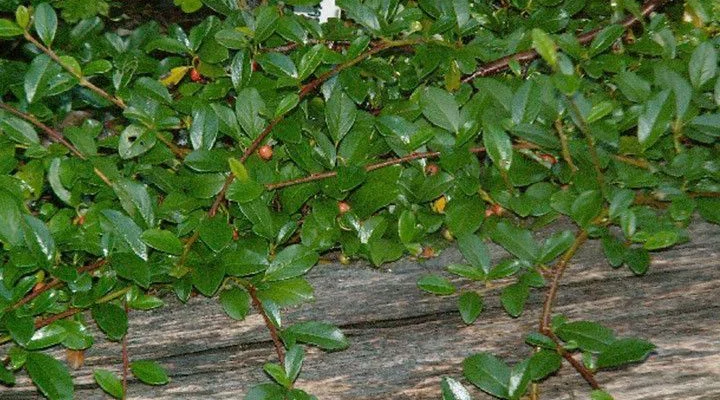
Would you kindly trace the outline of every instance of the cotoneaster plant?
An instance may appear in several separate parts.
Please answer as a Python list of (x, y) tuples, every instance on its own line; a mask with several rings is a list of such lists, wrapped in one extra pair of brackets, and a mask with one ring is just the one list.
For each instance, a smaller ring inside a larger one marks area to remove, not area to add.
[[(463, 364), (464, 377), (446, 377), (441, 382), (442, 399), (469, 399), (468, 384), (501, 399), (539, 398), (537, 385), (568, 362), (588, 382), (594, 400), (611, 398), (594, 379), (597, 372), (644, 360), (655, 346), (641, 338), (616, 337), (612, 329), (591, 321), (571, 321), (552, 312), (559, 283), (577, 250), (588, 240), (600, 240), (611, 267), (626, 266), (639, 276), (647, 271), (652, 253), (689, 240), (686, 228), (696, 214), (720, 224), (719, 5), (701, 1), (512, 0), (508, 1), (338, 1), (343, 17), (323, 23), (293, 13), (293, 6), (316, 6), (317, 0), (268, 1), (253, 9), (232, 0), (174, 0), (188, 14), (203, 9), (207, 16), (192, 26), (162, 25), (150, 21), (128, 30), (106, 20), (113, 2), (64, 0), (2, 2), (0, 70), (0, 340), (3, 357), (0, 382), (12, 386), (18, 374), (27, 373), (42, 394), (52, 400), (73, 399), (73, 383), (66, 364), (81, 368), (84, 351), (94, 343), (87, 326), (95, 323), (122, 352), (123, 376), (103, 370), (93, 371), (97, 384), (111, 396), (124, 399), (130, 372), (145, 384), (162, 385), (170, 380), (161, 365), (151, 360), (135, 360), (127, 350), (128, 311), (162, 307), (163, 301), (155, 293), (171, 291), (184, 303), (194, 293), (217, 297), (229, 317), (241, 322), (252, 308), (263, 318), (277, 355), (263, 367), (270, 380), (250, 388), (245, 399), (313, 399), (294, 384), (302, 368), (305, 344), (331, 351), (345, 349), (349, 343), (339, 328), (318, 320), (284, 325), (281, 310), (313, 299), (313, 288), (304, 276), (324, 254), (336, 253), (341, 261), (362, 257), (376, 266), (405, 256), (434, 257), (438, 241), (453, 240), (467, 261), (418, 279), (420, 289), (439, 295), (456, 294), (446, 272), (483, 284), (500, 280), (502, 305), (512, 318), (521, 315), (530, 290), (547, 291), (537, 330), (527, 334), (527, 358), (511, 366), (489, 353), (469, 354)], [(460, 318), (469, 325), (482, 316), (483, 298), (473, 290), (457, 295)], [(564, 216), (576, 225), (537, 243), (531, 232)], [(492, 240), (512, 255), (493, 266), (486, 245)], [(59, 361), (44, 351), (58, 347), (68, 348), (68, 362)]]

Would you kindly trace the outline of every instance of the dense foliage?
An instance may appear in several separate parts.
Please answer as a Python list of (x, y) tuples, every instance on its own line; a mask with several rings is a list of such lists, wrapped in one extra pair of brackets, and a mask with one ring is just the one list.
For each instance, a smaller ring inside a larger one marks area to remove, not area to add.
[[(444, 240), (455, 241), (467, 262), (419, 279), (419, 288), (442, 296), (457, 292), (446, 273), (482, 283), (499, 280), (502, 304), (511, 317), (520, 316), (531, 288), (548, 288), (539, 330), (527, 334), (527, 359), (512, 366), (488, 353), (470, 354), (463, 364), (464, 377), (446, 377), (442, 382), (443, 399), (469, 399), (463, 380), (498, 398), (518, 399), (559, 369), (564, 358), (590, 383), (593, 399), (610, 399), (593, 378), (596, 371), (644, 360), (655, 346), (643, 339), (617, 337), (611, 329), (591, 321), (572, 321), (551, 312), (558, 282), (576, 250), (587, 240), (600, 240), (610, 265), (642, 275), (649, 269), (651, 253), (690, 239), (686, 230), (696, 212), (709, 221), (720, 224), (720, 79), (718, 75), (718, 4), (699, 0), (639, 4), (632, 0), (446, 1), (341, 0), (344, 19), (321, 23), (293, 13), (292, 6), (318, 4), (317, 0), (270, 1), (252, 10), (233, 0), (174, 0), (188, 14), (201, 9), (210, 15), (191, 27), (145, 22), (130, 31), (107, 19), (113, 3), (104, 1), (57, 0), (51, 2), (8, 0), (1, 2), (0, 36), (4, 39), (0, 63), (0, 338), (4, 355), (0, 383), (13, 386), (17, 374), (26, 372), (44, 396), (50, 399), (73, 399), (73, 382), (66, 366), (43, 350), (60, 346), (70, 349), (76, 363), (94, 342), (87, 325), (94, 324), (121, 348), (128, 329), (127, 311), (162, 307), (157, 291), (171, 290), (184, 303), (194, 292), (217, 297), (230, 318), (242, 321), (252, 308), (263, 316), (280, 361), (264, 365), (270, 381), (250, 388), (246, 399), (314, 399), (293, 385), (302, 367), (305, 343), (329, 350), (345, 349), (349, 342), (338, 328), (318, 320), (287, 325), (281, 318), (281, 309), (311, 300), (314, 290), (304, 276), (324, 253), (339, 251), (341, 261), (361, 257), (377, 265), (408, 255), (430, 258)], [(158, 363), (125, 356), (124, 369), (147, 384), (166, 384), (170, 378)], [(476, 291), (458, 294), (459, 317), (470, 325), (481, 315), (484, 300)], [(114, 398), (124, 398), (125, 379), (99, 369), (93, 373), (101, 388)], [(531, 231), (561, 218), (570, 218), (577, 227), (536, 242)], [(493, 266), (486, 246), (492, 240), (513, 255)]]

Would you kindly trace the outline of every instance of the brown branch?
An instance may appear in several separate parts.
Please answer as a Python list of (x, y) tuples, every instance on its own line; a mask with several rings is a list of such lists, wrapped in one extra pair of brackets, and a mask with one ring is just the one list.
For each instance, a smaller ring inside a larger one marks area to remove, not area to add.
[(256, 289), (254, 285), (248, 283), (244, 285), (250, 295), (252, 304), (256, 310), (262, 317), (266, 326), (268, 329), (274, 345), (280, 364), (283, 364), (285, 359), (284, 348), (277, 329), (266, 313), (261, 301), (258, 297)]
[[(364, 168), (367, 172), (390, 166), (400, 164), (419, 159), (436, 158), (440, 156), (442, 152), (436, 151), (430, 151), (428, 152), (412, 153), (403, 157), (389, 159), (378, 162), (365, 165)], [(337, 176), (337, 171), (327, 171), (325, 172), (312, 174), (307, 176), (284, 181), (266, 184), (265, 186), (267, 190), (271, 190), (280, 189), (291, 186), (330, 178)], [(524, 142), (513, 145), (513, 149), (534, 149), (538, 148), (536, 145)], [(474, 147), (469, 149), (469, 152), (477, 154), (485, 152), (485, 147)]]
[[(534, 50), (528, 50), (526, 51), (500, 58), (481, 67), (471, 74), (462, 78), (462, 83), (468, 83), (476, 78), (496, 74), (509, 68), (510, 62), (515, 61), (522, 63), (528, 63), (538, 58), (539, 54)], [(650, 0), (643, 4), (639, 17), (645, 17), (660, 7), (665, 3), (673, 0)], [(598, 28), (577, 37), (578, 42), (583, 45), (590, 43), (598, 34), (603, 28)], [(629, 16), (620, 23), (623, 27), (628, 28), (642, 20), (635, 16)]]
[[(390, 48), (399, 47), (420, 43), (421, 39), (406, 39), (408, 40), (390, 41), (383, 41), (364, 53), (346, 62), (337, 65), (328, 71), (301, 87), (298, 93), (299, 99), (302, 100), (317, 89), (321, 85), (329, 79), (340, 72), (357, 64), (373, 55)], [(241, 163), (244, 163), (266, 138), (270, 134), (274, 127), (284, 119), (287, 114), (287, 112), (274, 118), (244, 152), (240, 159)], [(222, 188), (216, 197), (208, 213), (209, 216), (214, 216), (224, 200), (228, 188), (235, 178), (231, 172), (227, 178)]]
[(126, 106), (122, 99), (111, 95), (104, 90), (98, 87), (88, 80), (80, 73), (74, 70), (64, 63), (57, 54), (51, 49), (45, 46), (32, 36), (28, 30), (23, 33), (25, 38), (62, 67), (64, 69), (79, 80), (79, 84), (91, 90), (117, 106), (124, 109)]
[(599, 389), (600, 386), (595, 379), (592, 372), (574, 358), (562, 345), (560, 341), (551, 329), (551, 320), (553, 305), (557, 295), (561, 279), (571, 260), (581, 246), (588, 238), (588, 232), (585, 230), (581, 230), (568, 250), (563, 255), (554, 268), (552, 281), (547, 293), (543, 306), (542, 312), (539, 325), (541, 333), (551, 338), (557, 344), (557, 350), (587, 382), (593, 389)]
[[(57, 278), (53, 278), (52, 280), (45, 285), (39, 289), (32, 292), (28, 295), (24, 297), (6, 309), (6, 311), (14, 310), (30, 302), (45, 292), (56, 287), (63, 285), (64, 283)], [(103, 259), (96, 262), (92, 264), (82, 267), (77, 270), (80, 273), (87, 272), (91, 272), (103, 266), (107, 261)]]

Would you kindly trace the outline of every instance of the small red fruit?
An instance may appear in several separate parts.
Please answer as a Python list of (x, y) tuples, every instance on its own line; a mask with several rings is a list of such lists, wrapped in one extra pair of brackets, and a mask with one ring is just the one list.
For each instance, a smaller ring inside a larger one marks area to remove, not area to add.
[(193, 68), (190, 72), (190, 79), (194, 82), (200, 82), (203, 80), (202, 76), (197, 69)]
[(420, 255), (421, 258), (423, 258), (427, 259), (435, 257), (435, 252), (433, 248), (428, 246), (429, 247), (424, 247)]
[(504, 210), (502, 206), (499, 204), (495, 203), (490, 207), (485, 210), (485, 216), (488, 217), (495, 215), (499, 216), (503, 214)]
[(271, 146), (269, 145), (264, 145), (260, 147), (259, 147), (257, 152), (260, 157), (264, 160), (269, 160), (272, 158), (273, 154), (273, 150)]
[(436, 175), (439, 171), (439, 169), (438, 165), (434, 163), (429, 163), (425, 168), (425, 172), (428, 176), (432, 176)]
[(552, 165), (556, 164), (557, 163), (557, 159), (552, 155), (544, 153), (542, 154), (539, 155), (539, 156), (543, 161), (547, 162)]
[(350, 205), (346, 202), (345, 201), (342, 201), (338, 202), (338, 210), (340, 214), (344, 214), (350, 211), (351, 209)]

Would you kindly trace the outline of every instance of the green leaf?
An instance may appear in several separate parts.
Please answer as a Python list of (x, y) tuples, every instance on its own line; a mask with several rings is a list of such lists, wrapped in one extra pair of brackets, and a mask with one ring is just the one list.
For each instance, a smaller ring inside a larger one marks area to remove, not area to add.
[(25, 95), (28, 103), (33, 103), (34, 101), (44, 97), (51, 80), (57, 70), (51, 59), (46, 54), (39, 54), (32, 61), (25, 75), (24, 82)]
[(110, 303), (101, 303), (93, 306), (92, 309), (92, 316), (98, 326), (107, 336), (110, 340), (117, 341), (121, 340), (127, 332), (128, 326), (128, 322), (127, 315), (124, 309), (117, 305)]
[(244, 400), (272, 400), (285, 399), (287, 394), (287, 389), (273, 382), (274, 383), (265, 383), (253, 386), (247, 393), (244, 398)]
[(442, 400), (473, 400), (469, 392), (461, 383), (457, 381), (452, 378), (447, 377), (443, 377), (441, 383), (441, 388)]
[(656, 143), (661, 136), (665, 133), (672, 118), (672, 103), (670, 100), (670, 90), (667, 89), (660, 92), (646, 103), (644, 108), (638, 119), (638, 139), (643, 150), (646, 150)]
[(26, 29), (29, 25), (30, 19), (30, 13), (27, 7), (21, 5), (16, 8), (15, 15), (15, 21), (22, 29)]
[(497, 167), (504, 171), (508, 171), (512, 164), (512, 158), (513, 154), (512, 143), (508, 134), (501, 128), (493, 123), (488, 124), (484, 124), (483, 135), (483, 143), (490, 158)]
[(234, 88), (238, 91), (247, 85), (252, 73), (252, 61), (248, 52), (244, 50), (239, 50), (235, 55), (230, 65), (230, 77)]
[(539, 256), (540, 252), (540, 248), (534, 240), (530, 231), (516, 226), (506, 221), (501, 221), (489, 232), (492, 240), (499, 244), (511, 253), (521, 259), (531, 263), (535, 263)]
[(417, 284), (418, 287), (426, 292), (438, 295), (449, 295), (454, 293), (456, 289), (452, 283), (447, 279), (438, 275), (430, 274), (429, 275), (425, 275), (418, 279)]
[(688, 71), (691, 83), (696, 89), (701, 87), (707, 82), (714, 78), (717, 72), (718, 66), (718, 59), (717, 52), (712, 42), (708, 41), (700, 43), (692, 53), (688, 67)]
[(18, 36), (23, 34), (23, 29), (19, 25), (12, 21), (2, 18), (4, 19), (0, 19), (0, 38), (6, 38)]
[(58, 22), (56, 13), (52, 6), (48, 3), (41, 3), (36, 7), (34, 15), (34, 24), (36, 32), (46, 46), (51, 46), (55, 36)]
[(623, 95), (633, 102), (643, 102), (651, 95), (651, 88), (650, 83), (640, 77), (640, 76), (633, 72), (624, 71), (616, 75), (616, 83)]
[(198, 230), (200, 239), (214, 252), (219, 252), (229, 245), (231, 243), (233, 236), (233, 229), (228, 223), (226, 218), (221, 216), (209, 217), (202, 221)]
[(21, 119), (4, 112), (0, 113), (0, 130), (12, 140), (18, 143), (25, 145), (39, 144), (40, 142), (39, 138), (35, 129), (31, 124)]
[(471, 234), (478, 230), (484, 220), (484, 204), (480, 198), (476, 196), (467, 197), (459, 196), (452, 199), (448, 204), (445, 210), (445, 222), (450, 231), (457, 236), (462, 236), (467, 234)]
[(300, 278), (271, 282), (266, 286), (262, 286), (258, 288), (258, 297), (264, 301), (270, 301), (280, 307), (284, 307), (298, 305), (313, 300), (313, 288), (305, 279)]
[(297, 378), (300, 372), (303, 363), (304, 357), (304, 350), (301, 346), (297, 345), (292, 345), (286, 353), (284, 364), (284, 369), (288, 378), (293, 383)]
[(598, 190), (589, 190), (580, 194), (574, 201), (571, 207), (571, 217), (582, 227), (586, 228), (593, 221), (595, 217), (599, 215), (602, 210), (603, 201), (602, 196)]
[(592, 41), (589, 47), (589, 57), (593, 57), (596, 55), (601, 53), (610, 47), (615, 41), (621, 37), (625, 30), (625, 28), (621, 25), (615, 24), (611, 24), (601, 30)]
[(34, 252), (41, 255), (40, 259), (50, 264), (54, 261), (56, 249), (55, 241), (47, 226), (42, 221), (35, 217), (30, 215), (24, 215), (26, 226), (25, 237), (26, 245)]
[(243, 320), (247, 315), (250, 309), (250, 295), (244, 290), (236, 287), (228, 290), (225, 290), (220, 293), (219, 299), (226, 314), (236, 320)]
[(457, 236), (458, 246), (465, 259), (472, 265), (477, 268), (480, 268), (486, 275), (489, 271), (491, 266), (490, 263), (490, 255), (486, 244), (477, 235), (471, 234), (466, 235)]
[(217, 32), (216, 32), (214, 37), (217, 42), (221, 45), (227, 48), (232, 49), (243, 49), (247, 47), (248, 43), (248, 39), (246, 35), (240, 31), (235, 29), (223, 29)]
[(299, 76), (295, 65), (291, 58), (284, 54), (275, 52), (270, 52), (268, 53), (264, 53), (257, 57), (257, 61), (264, 70), (273, 75), (280, 77), (298, 78)]
[(597, 368), (611, 368), (620, 366), (631, 363), (640, 362), (646, 359), (651, 352), (655, 349), (655, 345), (647, 341), (634, 338), (618, 339), (610, 344), (597, 357)]
[(298, 95), (294, 93), (291, 93), (282, 98), (279, 103), (275, 111), (275, 117), (283, 116), (295, 108), (298, 104), (300, 99)]
[(463, 292), (458, 299), (458, 308), (463, 320), (466, 324), (471, 324), (478, 318), (484, 307), (483, 298), (476, 292), (470, 291), (468, 292)]
[(540, 257), (538, 261), (544, 264), (548, 263), (558, 257), (564, 252), (571, 247), (575, 239), (574, 234), (570, 231), (565, 230), (565, 231), (556, 232), (547, 239), (545, 240)]
[(600, 390), (593, 390), (591, 393), (591, 400), (614, 400), (614, 398), (608, 393), (604, 391)]
[(625, 257), (625, 262), (633, 273), (636, 275), (642, 275), (646, 273), (650, 265), (650, 257), (647, 249), (643, 248), (631, 248), (626, 251), (624, 255)]
[(547, 33), (540, 29), (534, 28), (531, 33), (532, 37), (533, 47), (542, 58), (554, 69), (556, 68), (558, 61), (558, 57), (555, 43)]
[[(273, 6), (264, 6), (258, 8), (259, 12), (256, 19), (255, 37), (254, 38), (257, 43), (259, 43), (270, 37), (276, 29), (276, 23), (279, 17), (277, 8)], [(232, 1), (237, 6), (237, 1)]]
[(380, 23), (377, 14), (373, 9), (366, 5), (358, 2), (342, 1), (337, 4), (347, 12), (349, 17), (359, 24), (364, 26), (374, 33), (379, 33), (380, 29)]
[(300, 342), (311, 344), (319, 347), (325, 350), (341, 350), (349, 347), (349, 342), (342, 332), (336, 327), (330, 324), (312, 321), (308, 321), (292, 325), (283, 331), (283, 335), (288, 336)]
[(199, 149), (208, 150), (212, 149), (217, 138), (219, 127), (219, 123), (216, 112), (208, 105), (194, 107), (192, 115), (192, 123), (190, 127), (190, 137), (193, 149), (197, 150)]
[(263, 370), (275, 381), (279, 384), (287, 388), (291, 388), (292, 384), (286, 375), (283, 367), (278, 364), (272, 363), (267, 363), (263, 366)]
[(23, 217), (21, 213), (18, 201), (7, 191), (3, 189), (0, 189), (0, 241), (6, 246), (12, 247), (21, 245), (23, 240), (22, 219)]
[(307, 51), (302, 57), (298, 68), (299, 78), (300, 80), (304, 80), (312, 74), (322, 62), (325, 48), (322, 44), (316, 44)]
[(336, 89), (327, 101), (325, 112), (325, 120), (331, 136), (335, 143), (339, 143), (345, 135), (349, 132), (356, 120), (357, 112), (355, 104), (343, 90)]
[(487, 353), (478, 353), (463, 360), (463, 371), (465, 376), (469, 381), (482, 390), (494, 396), (505, 399), (509, 398), (509, 383), (511, 372), (510, 368), (502, 361), (491, 354)]
[(180, 255), (183, 251), (183, 245), (179, 238), (176, 235), (169, 231), (155, 228), (144, 231), (141, 236), (142, 241), (149, 246), (160, 251), (175, 255)]
[(181, 7), (181, 10), (186, 13), (192, 13), (200, 9), (203, 5), (201, 0), (174, 0), (174, 4)]
[(111, 224), (115, 232), (130, 248), (137, 256), (146, 261), (147, 261), (148, 257), (147, 247), (141, 239), (142, 229), (130, 218), (116, 210), (103, 210), (102, 213), (108, 220)]
[(155, 146), (157, 140), (155, 132), (150, 130), (145, 127), (134, 124), (130, 124), (121, 132), (120, 139), (118, 146), (118, 153), (122, 159), (129, 159), (134, 158), (145, 153)]
[(172, 103), (172, 98), (166, 86), (157, 80), (146, 77), (140, 77), (135, 83), (135, 91), (149, 98), (159, 102), (168, 104)]
[(526, 284), (520, 283), (515, 283), (503, 289), (500, 299), (504, 308), (509, 315), (513, 317), (517, 317), (523, 312), (525, 304), (529, 296), (529, 288)]
[(402, 168), (398, 167), (388, 167), (368, 173), (366, 182), (353, 193), (348, 201), (359, 218), (364, 219), (376, 211), (386, 206), (395, 200), (398, 195), (398, 181)]
[(239, 179), (234, 181), (228, 188), (226, 198), (239, 203), (246, 203), (259, 198), (265, 191), (265, 186), (253, 180), (241, 180)]
[(10, 386), (10, 385), (14, 385), (16, 382), (15, 376), (13, 372), (9, 370), (4, 366), (0, 366), (0, 383)]
[(27, 354), (27, 359), (24, 366), (33, 383), (37, 386), (40, 392), (50, 400), (70, 400), (74, 399), (74, 388), (72, 379), (65, 365), (54, 358), (46, 354), (32, 352)]
[(109, 371), (100, 369), (94, 371), (93, 376), (95, 380), (101, 388), (104, 391), (113, 397), (120, 400), (123, 396), (123, 388), (121, 379), (119, 378), (113, 373)]
[(72, 198), (72, 194), (63, 186), (60, 180), (60, 176), (61, 158), (54, 158), (51, 162), (50, 166), (48, 170), (48, 182), (53, 190), (53, 191), (58, 198), (67, 204), (72, 206), (76, 201)]
[(302, 245), (291, 245), (279, 252), (266, 271), (264, 281), (274, 281), (287, 279), (296, 277), (304, 274), (312, 268), (317, 263), (319, 256), (314, 250)]
[(423, 114), (429, 121), (438, 126), (449, 131), (457, 134), (459, 130), (461, 123), (460, 115), (458, 105), (453, 95), (446, 91), (435, 87), (426, 87), (420, 100), (420, 104), (422, 109)]
[(222, 283), (225, 273), (224, 264), (214, 260), (207, 264), (197, 266), (192, 272), (191, 279), (192, 277), (192, 283), (202, 295), (209, 297), (213, 296)]
[(134, 376), (144, 383), (151, 385), (162, 385), (167, 384), (170, 380), (165, 370), (161, 365), (154, 361), (146, 360), (140, 360), (130, 363), (130, 369)]
[(720, 224), (720, 199), (714, 198), (700, 198), (696, 200), (697, 202), (697, 206), (699, 214), (706, 220), (712, 223)]
[(556, 334), (564, 341), (574, 341), (582, 350), (595, 353), (603, 351), (616, 340), (612, 330), (592, 321), (576, 321), (563, 324), (556, 330)]
[(265, 121), (261, 118), (259, 114), (264, 113), (265, 108), (265, 104), (256, 88), (245, 88), (238, 93), (237, 98), (244, 100), (236, 102), (236, 111), (237, 121), (248, 136), (252, 139), (256, 138), (265, 128)]
[(123, 208), (131, 217), (141, 216), (148, 226), (153, 226), (155, 222), (154, 202), (150, 197), (147, 186), (141, 183), (132, 181), (128, 179), (122, 178), (114, 181), (112, 187), (118, 197)]
[(35, 330), (33, 318), (30, 316), (18, 316), (16, 312), (10, 312), (5, 314), (4, 319), (5, 328), (7, 329), (12, 339), (22, 346), (25, 346), (31, 339)]
[(648, 237), (643, 247), (647, 250), (656, 250), (666, 248), (672, 246), (677, 243), (680, 239), (679, 233), (675, 230), (665, 230), (661, 231), (655, 232)]
[(555, 351), (548, 350), (544, 349), (532, 355), (529, 361), (528, 367), (530, 372), (530, 376), (531, 380), (536, 381), (542, 380), (544, 378), (560, 369), (562, 365), (562, 357)]

